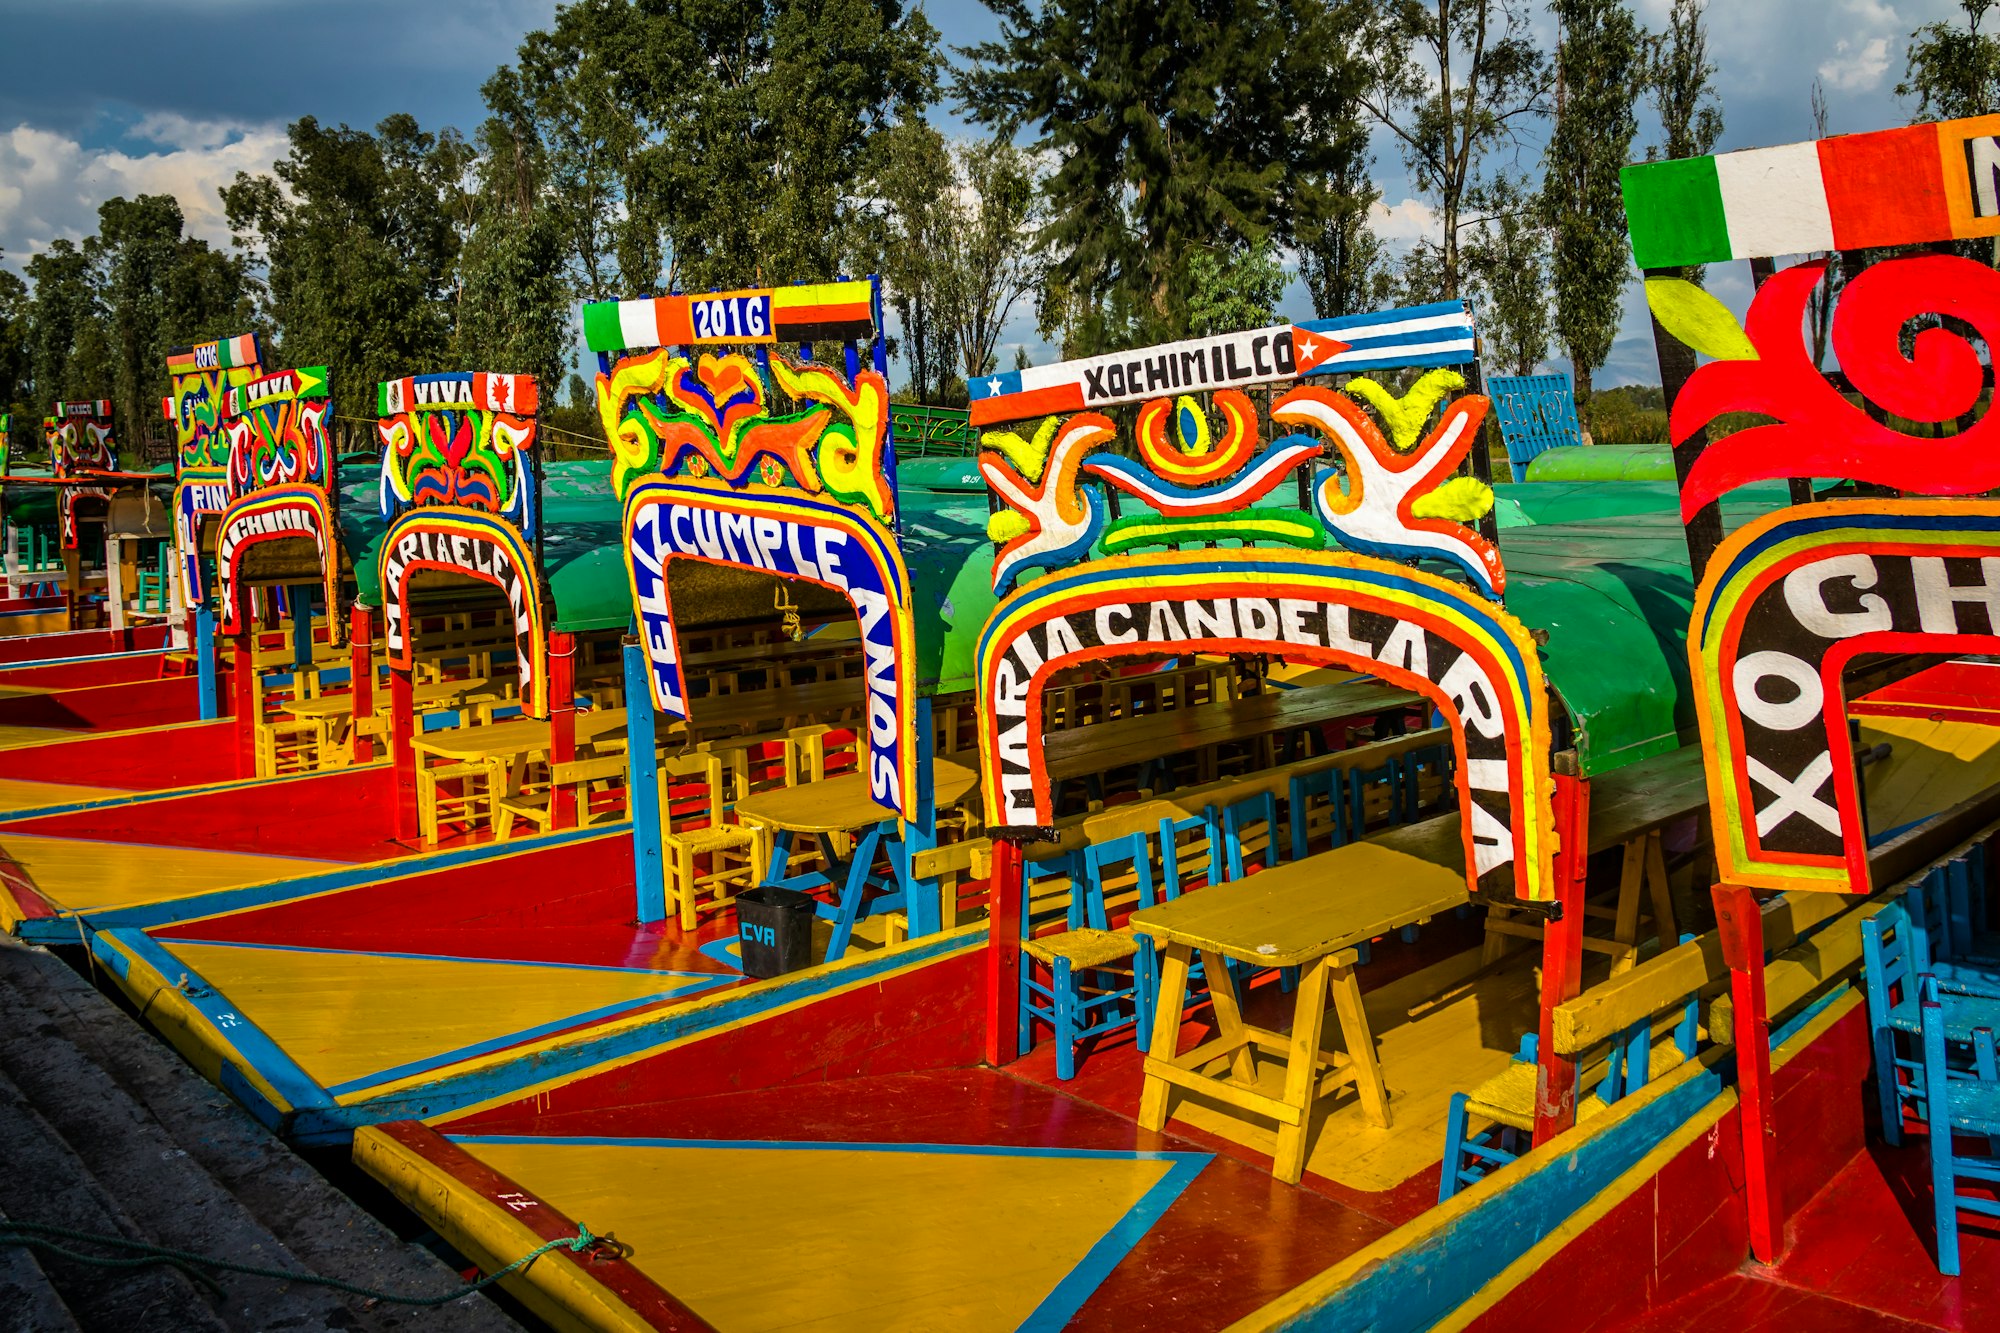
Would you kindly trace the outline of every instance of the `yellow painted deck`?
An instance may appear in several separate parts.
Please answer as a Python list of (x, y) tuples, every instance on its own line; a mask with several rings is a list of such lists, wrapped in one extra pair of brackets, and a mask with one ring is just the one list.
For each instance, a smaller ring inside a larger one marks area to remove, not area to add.
[[(0, 835), (0, 889), (25, 886), (62, 912), (84, 913), (168, 901), (207, 892), (304, 876), (335, 864), (323, 861), (209, 850), (17, 834)], [(0, 925), (6, 924), (11, 905), (0, 891)]]
[[(1391, 1101), (1392, 1125), (1387, 1130), (1369, 1124), (1352, 1089), (1318, 1107), (1308, 1148), (1307, 1169), (1342, 1185), (1367, 1192), (1390, 1191), (1441, 1160), (1450, 1098), (1505, 1070), (1515, 1055), (1521, 1033), (1535, 1030), (1538, 1019), (1539, 950), (1517, 949), (1496, 970), (1480, 973), (1479, 949), (1472, 949), (1362, 995)], [(1175, 1103), (1173, 1122), (1183, 1122), (1269, 1155), (1276, 1151), (1275, 1129), (1220, 1112), (1197, 1091)], [(1259, 1061), (1259, 1084), (1276, 1096), (1283, 1072), (1279, 1061)], [(1601, 980), (1608, 970), (1608, 960), (1586, 958), (1585, 985)]]
[(764, 1330), (953, 1330), (957, 1333), (1015, 1330), (1170, 1171), (1169, 1162), (1122, 1155), (1044, 1156), (1003, 1149), (931, 1147), (900, 1151), (848, 1145), (691, 1146), (605, 1142), (496, 1142), (469, 1137), (458, 1145), (568, 1216), (631, 1247), (627, 1260), (725, 1333), (760, 1333)]
[(7, 779), (0, 779), (0, 811), (29, 810), (110, 798), (130, 794), (126, 789)]
[(228, 1000), (305, 1073), (340, 1100), (356, 1100), (394, 1080), (488, 1053), (493, 1047), (604, 1018), (654, 1000), (679, 997), (729, 979), (723, 975), (476, 960), (412, 955), (161, 940), (162, 947)]
[(1891, 746), (1889, 758), (1865, 769), (1869, 829), (1879, 834), (1932, 816), (2000, 782), (2000, 727), (1969, 722), (1870, 716), (1861, 722), (1859, 747), (1869, 747), (1885, 742)]

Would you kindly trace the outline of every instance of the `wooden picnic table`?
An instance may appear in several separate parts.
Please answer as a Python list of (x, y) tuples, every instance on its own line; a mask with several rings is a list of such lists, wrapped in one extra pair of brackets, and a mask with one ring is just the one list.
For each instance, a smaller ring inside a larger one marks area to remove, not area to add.
[(1179, 753), (1291, 729), (1376, 715), (1423, 703), (1422, 696), (1369, 679), (1291, 690), (1271, 690), (1266, 693), (1114, 720), (1047, 734), (1043, 741), (1043, 766), (1051, 783), (1102, 773)]
[[(1196, 1091), (1234, 1110), (1278, 1122), (1273, 1176), (1295, 1185), (1303, 1174), (1314, 1101), (1342, 1085), (1353, 1083), (1370, 1122), (1386, 1129), (1392, 1116), (1355, 974), (1359, 944), (1450, 910), (1468, 901), (1462, 874), (1365, 841), (1265, 870), (1241, 882), (1210, 886), (1134, 912), (1129, 924), (1161, 946), (1164, 962), (1139, 1116), (1140, 1127), (1159, 1132), (1170, 1117), (1176, 1088)], [(1293, 1028), (1288, 1035), (1247, 1024), (1227, 964), (1232, 958), (1263, 967), (1298, 967)], [(1219, 1034), (1185, 1052), (1179, 1050), (1185, 989), (1195, 952), (1203, 957)], [(1280, 1056), (1285, 1072), (1282, 1095), (1273, 1097), (1257, 1086), (1256, 1054)], [(1322, 1050), (1321, 1040), (1329, 994), (1337, 1012), (1343, 1051)], [(1213, 1074), (1203, 1070), (1224, 1058), (1228, 1065)]]
[[(465, 679), (430, 682), (414, 686), (411, 693), (413, 706), (422, 710), (434, 705), (441, 709), (459, 704), (497, 701), (504, 697), (503, 683), (494, 683), (484, 676)], [(280, 711), (301, 719), (327, 719), (351, 716), (354, 697), (350, 692), (289, 701), (279, 704)], [(375, 713), (388, 712), (391, 706), (391, 696), (387, 690), (377, 690), (373, 699)]]
[[(517, 718), (488, 725), (451, 728), (412, 737), (412, 748), (419, 753), (454, 762), (494, 762), (510, 763), (548, 752), (552, 744), (553, 728), (549, 720)], [(587, 744), (614, 754), (625, 747), (627, 714), (621, 709), (584, 711), (576, 714), (576, 742), (580, 748)]]
[[(909, 907), (910, 883), (903, 882), (862, 910), (874, 859), (886, 829), (892, 827), (898, 815), (872, 798), (866, 774), (858, 770), (794, 786), (746, 796), (734, 804), (737, 822), (772, 829), (773, 845), (764, 883), (799, 889), (831, 884), (837, 891), (837, 902), (816, 904), (816, 914), (834, 923), (825, 961), (835, 961), (844, 955), (859, 917)], [(978, 784), (976, 771), (940, 757), (932, 763), (933, 801), (938, 809), (950, 808), (966, 799)], [(813, 835), (827, 864), (827, 871), (795, 875), (789, 871), (793, 837), (798, 834)], [(831, 835), (860, 835), (844, 867)], [(903, 862), (891, 856), (900, 877)]]
[(794, 717), (815, 717), (865, 705), (867, 683), (860, 677), (697, 698), (687, 701), (689, 730), (698, 735), (778, 723)]

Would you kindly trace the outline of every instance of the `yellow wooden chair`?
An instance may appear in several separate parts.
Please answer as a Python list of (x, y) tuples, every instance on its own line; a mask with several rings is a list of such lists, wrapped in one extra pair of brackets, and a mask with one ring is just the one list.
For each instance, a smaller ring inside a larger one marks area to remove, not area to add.
[(593, 791), (606, 791), (629, 773), (629, 761), (625, 755), (610, 755), (550, 765), (547, 783), (525, 782), (526, 765), (509, 778), (508, 789), (495, 801), (496, 838), (511, 838), (516, 819), (534, 824), (538, 833), (553, 829), (554, 792), (567, 788), (573, 801), (577, 828), (622, 818), (622, 808), (594, 808), (590, 799)]
[(317, 720), (281, 717), (259, 720), (256, 726), (255, 738), (257, 773), (261, 777), (309, 772), (319, 767), (321, 748), (321, 728)]
[[(462, 826), (468, 833), (482, 823), (481, 806), (491, 804), (495, 794), (491, 770), (481, 762), (453, 762), (418, 767), (416, 774), (420, 826), (424, 843), (434, 844), (439, 841), (442, 828), (448, 824)], [(444, 790), (445, 783), (457, 783), (457, 792)]]
[[(658, 768), (665, 886), (669, 910), (675, 912), (683, 930), (692, 931), (698, 925), (701, 900), (705, 894), (713, 907), (732, 901), (737, 893), (761, 883), (770, 859), (766, 831), (724, 822), (723, 799), (730, 782), (721, 755), (710, 750), (663, 757)], [(691, 778), (702, 783), (703, 797), (695, 798), (685, 792)], [(705, 857), (709, 867), (704, 871), (699, 864)]]

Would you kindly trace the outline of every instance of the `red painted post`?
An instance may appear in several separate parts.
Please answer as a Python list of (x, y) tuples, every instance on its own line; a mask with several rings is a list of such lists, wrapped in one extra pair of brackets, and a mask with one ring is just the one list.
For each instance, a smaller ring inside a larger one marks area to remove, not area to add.
[(412, 674), (410, 669), (392, 667), (390, 678), (391, 700), (390, 745), (396, 780), (398, 836), (406, 839), (418, 837), (420, 830), (416, 806), (416, 760), (413, 743), (415, 725)]
[(1762, 908), (1749, 888), (1719, 883), (1712, 891), (1725, 963), (1730, 968), (1748, 1227), (1753, 1255), (1763, 1264), (1777, 1264), (1784, 1247), (1784, 1224), (1781, 1191), (1775, 1176), (1775, 1144), (1774, 1101), (1771, 1088), (1770, 1031), (1765, 976)]
[(1588, 859), (1589, 781), (1579, 776), (1556, 775), (1554, 804), (1557, 844), (1554, 859), (1554, 877), (1560, 916), (1545, 926), (1538, 1043), (1537, 1100), (1533, 1140), (1537, 1145), (1575, 1125), (1576, 1060), (1556, 1052), (1553, 1037), (1554, 1009), (1580, 994)]
[(989, 941), (986, 964), (987, 1001), (986, 1064), (998, 1068), (1018, 1059), (1020, 995), (1019, 990), (1021, 899), (1023, 891), (1022, 857), (1020, 845), (1002, 838), (994, 841), (989, 884)]
[(235, 715), (239, 757), (239, 771), (243, 777), (256, 777), (256, 732), (260, 717), (259, 683), (255, 665), (254, 636), (246, 630), (233, 636), (231, 662), (233, 711)]
[(363, 724), (372, 719), (374, 703), (373, 642), (373, 616), (370, 608), (356, 603), (350, 611), (351, 729), (351, 760), (356, 763), (371, 762), (374, 751), (372, 738), (364, 734)]
[[(548, 681), (551, 730), (550, 762), (552, 766), (574, 762), (576, 755), (575, 717), (575, 638), (573, 633), (558, 631), (549, 636), (549, 672)], [(551, 786), (552, 828), (561, 829), (575, 826), (575, 810), (568, 788)]]

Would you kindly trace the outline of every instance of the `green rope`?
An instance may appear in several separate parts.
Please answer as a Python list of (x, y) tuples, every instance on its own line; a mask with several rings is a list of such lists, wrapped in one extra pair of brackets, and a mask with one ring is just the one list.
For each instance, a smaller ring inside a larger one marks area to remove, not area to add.
[[(580, 1253), (599, 1239), (579, 1223), (577, 1236), (549, 1240), (502, 1269), (437, 1297), (417, 1297), (382, 1291), (311, 1273), (241, 1264), (128, 1239), (35, 1223), (0, 1220), (0, 1246), (14, 1245), (52, 1254), (75, 1262), (96, 1267), (129, 1269), (156, 1266), (172, 1267), (219, 1297), (224, 1291), (206, 1269), (286, 1282), (322, 1286), (365, 1299), (421, 1308), (439, 1307), (480, 1291), (508, 1275), (524, 1269), (548, 1251), (564, 1247)], [(59, 1239), (133, 1253), (137, 1257), (125, 1258), (84, 1254), (59, 1244)]]

